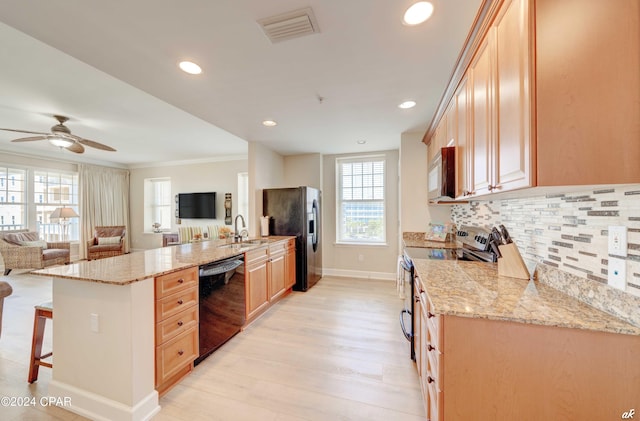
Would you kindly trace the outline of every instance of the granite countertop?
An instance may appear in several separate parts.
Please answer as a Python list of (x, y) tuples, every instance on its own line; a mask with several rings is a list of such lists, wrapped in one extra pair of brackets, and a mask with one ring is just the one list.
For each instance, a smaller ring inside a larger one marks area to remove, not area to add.
[(243, 254), (247, 251), (267, 246), (272, 243), (289, 240), (295, 236), (273, 236), (261, 238), (259, 244), (246, 244), (242, 248), (220, 247), (230, 243), (223, 240), (203, 241), (136, 252), (114, 257), (89, 261), (82, 261), (68, 265), (52, 267), (30, 272), (37, 275), (117, 285), (125, 285), (145, 279), (204, 264)]
[(414, 259), (413, 263), (432, 304), (431, 312), (435, 314), (508, 321), (551, 326), (583, 329), (623, 334), (640, 335), (640, 328), (590, 306), (547, 285), (537, 282), (499, 276), (496, 263), (457, 261), (440, 261), (420, 259)]
[(434, 249), (457, 249), (462, 248), (462, 243), (456, 240), (452, 241), (447, 241), (443, 242), (439, 241), (427, 240), (426, 241), (424, 232), (403, 232), (403, 242), (405, 247), (431, 248)]

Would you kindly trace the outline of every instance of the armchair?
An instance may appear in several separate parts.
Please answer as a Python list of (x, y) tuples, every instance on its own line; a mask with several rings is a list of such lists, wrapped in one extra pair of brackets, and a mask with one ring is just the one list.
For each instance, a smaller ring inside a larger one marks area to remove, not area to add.
[(125, 226), (97, 226), (94, 230), (94, 237), (87, 242), (87, 259), (90, 260), (112, 257), (124, 254), (124, 240), (126, 233)]
[(17, 230), (11, 231), (0, 232), (0, 254), (4, 262), (4, 276), (8, 275), (12, 269), (41, 269), (53, 265), (62, 264), (66, 264), (70, 262), (70, 242), (47, 242), (39, 239), (39, 234), (36, 232), (30, 232), (26, 230)]

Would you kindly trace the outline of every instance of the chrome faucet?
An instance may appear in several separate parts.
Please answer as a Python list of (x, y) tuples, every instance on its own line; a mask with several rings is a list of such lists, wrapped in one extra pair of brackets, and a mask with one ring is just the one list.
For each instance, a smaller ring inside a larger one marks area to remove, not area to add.
[[(247, 232), (245, 228), (246, 228), (246, 225), (244, 217), (240, 214), (239, 214), (235, 217), (234, 224), (235, 231), (234, 234), (234, 240), (237, 241), (241, 241), (243, 237), (242, 234), (245, 232)], [(239, 231), (238, 228), (238, 219), (239, 217), (242, 221), (242, 225), (243, 231)]]

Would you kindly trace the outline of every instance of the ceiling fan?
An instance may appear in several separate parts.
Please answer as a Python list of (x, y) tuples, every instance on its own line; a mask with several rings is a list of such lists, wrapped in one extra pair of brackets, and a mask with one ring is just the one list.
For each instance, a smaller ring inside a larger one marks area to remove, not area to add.
[(46, 133), (4, 128), (0, 128), (0, 130), (20, 133), (35, 134), (35, 136), (20, 138), (11, 140), (11, 142), (25, 142), (43, 140), (48, 140), (52, 145), (69, 150), (69, 151), (80, 154), (85, 150), (83, 145), (102, 150), (109, 151), (116, 151), (114, 148), (95, 141), (90, 140), (71, 134), (71, 131), (63, 124), (70, 118), (59, 115), (52, 115), (59, 122), (51, 128), (51, 133)]

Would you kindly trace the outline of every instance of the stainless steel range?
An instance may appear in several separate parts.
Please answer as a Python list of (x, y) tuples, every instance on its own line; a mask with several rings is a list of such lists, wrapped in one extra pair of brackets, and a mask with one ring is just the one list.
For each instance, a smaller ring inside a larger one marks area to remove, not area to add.
[(415, 273), (413, 259), (446, 260), (459, 260), (485, 262), (497, 262), (497, 256), (491, 246), (491, 231), (479, 227), (461, 226), (456, 233), (458, 241), (462, 244), (462, 248), (438, 248), (404, 247), (402, 263), (402, 290), (404, 294), (404, 306), (400, 314), (400, 320), (401, 328), (405, 337), (410, 343), (410, 357), (415, 360), (413, 315), (415, 302), (420, 299), (416, 295), (414, 287)]

